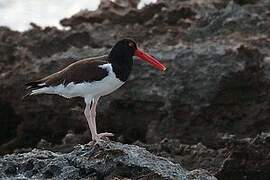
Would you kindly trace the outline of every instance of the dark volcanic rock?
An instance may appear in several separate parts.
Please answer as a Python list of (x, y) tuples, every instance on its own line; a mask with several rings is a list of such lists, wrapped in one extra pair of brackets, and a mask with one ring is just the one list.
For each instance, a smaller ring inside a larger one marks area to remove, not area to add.
[(253, 138), (247, 138), (239, 139), (232, 135), (225, 135), (221, 138), (219, 143), (223, 144), (224, 148), (216, 149), (212, 149), (200, 143), (193, 145), (181, 144), (180, 140), (172, 140), (164, 139), (161, 143), (153, 144), (142, 144), (137, 142), (136, 144), (145, 148), (156, 155), (165, 157), (176, 163), (181, 163), (186, 168), (190, 170), (201, 168), (205, 169), (214, 174), (218, 179), (231, 180), (247, 179), (248, 180), (258, 179), (263, 180), (268, 180), (270, 176), (269, 170), (270, 166), (270, 159), (269, 155), (270, 149), (269, 143), (270, 133), (263, 133)]
[(16, 137), (16, 128), (20, 121), (19, 117), (17, 116), (12, 106), (7, 102), (0, 99), (0, 111), (1, 123), (0, 140), (1, 144), (7, 142), (13, 138)]
[[(97, 11), (92, 11), (84, 10), (74, 15), (70, 18), (66, 18), (60, 21), (60, 23), (64, 26), (76, 26), (83, 23), (101, 23), (106, 20), (109, 21), (113, 21), (127, 23), (126, 19), (127, 21), (131, 16), (130, 15), (131, 11), (135, 11), (136, 15), (138, 15), (138, 12), (136, 12), (137, 5), (139, 1), (137, 0), (130, 0), (126, 1), (120, 0), (112, 1), (102, 0)], [(137, 21), (138, 16), (133, 16), (133, 22)], [(125, 16), (129, 16), (127, 18), (123, 19), (121, 19)], [(145, 19), (145, 16), (141, 16), (144, 17)]]
[(0, 159), (0, 174), (1, 178), (24, 179), (32, 178), (37, 179), (51, 178), (56, 179), (77, 179), (81, 178), (114, 179), (114, 178), (121, 179), (129, 178), (136, 179), (179, 179), (215, 180), (216, 178), (212, 176), (207, 172), (202, 170), (187, 171), (178, 164), (174, 164), (165, 158), (155, 156), (144, 149), (133, 145), (124, 145), (120, 143), (108, 142), (103, 142), (95, 145), (79, 145), (71, 152), (67, 154), (54, 153), (49, 151), (36, 149), (28, 153), (20, 154), (7, 155)]
[[(67, 100), (56, 96), (47, 95), (33, 97), (21, 102), (21, 98), (25, 93), (23, 83), (50, 74), (79, 59), (91, 56), (101, 55), (108, 52), (115, 42), (124, 37), (136, 38), (138, 45), (161, 60), (168, 67), (166, 72), (160, 73), (147, 64), (135, 60), (134, 68), (129, 80), (121, 89), (109, 96), (102, 98), (99, 104), (97, 116), (98, 131), (113, 131), (117, 140), (127, 143), (132, 143), (138, 140), (144, 143), (158, 143), (165, 138), (176, 139), (176, 144), (195, 153), (181, 159), (189, 169), (204, 168), (215, 174), (221, 179), (236, 177), (240, 179), (257, 176), (262, 179), (268, 177), (267, 168), (268, 162), (260, 159), (268, 159), (267, 148), (261, 143), (258, 148), (267, 150), (256, 155), (256, 147), (251, 142), (243, 143), (241, 139), (254, 138), (264, 132), (269, 132), (270, 126), (269, 96), (270, 86), (270, 4), (268, 0), (235, 1), (219, 0), (198, 1), (160, 0), (156, 3), (137, 10), (137, 1), (118, 1), (113, 2), (104, 1), (96, 12), (84, 11), (62, 21), (65, 26), (70, 26), (70, 30), (59, 30), (55, 28), (42, 28), (34, 24), (32, 29), (21, 33), (4, 27), (0, 27), (0, 105), (7, 109), (1, 112), (0, 123), (6, 125), (0, 126), (0, 131), (5, 133), (1, 137), (0, 153), (12, 152), (16, 149), (50, 146), (52, 150), (70, 151), (74, 144), (88, 142), (90, 138), (83, 112), (84, 104), (80, 99)], [(236, 136), (238, 150), (230, 146), (231, 139), (224, 141), (220, 139), (226, 134)], [(47, 170), (48, 177), (53, 176), (52, 171)], [(201, 154), (196, 152), (202, 152), (207, 155), (201, 159)], [(17, 170), (11, 167), (7, 172), (13, 172)], [(57, 167), (52, 166), (53, 171), (58, 172)], [(249, 149), (253, 154), (246, 154)], [(230, 157), (223, 152), (229, 152)], [(240, 152), (235, 154), (233, 150)]]
[(265, 180), (270, 179), (270, 155), (269, 157), (270, 147), (269, 143), (270, 139), (270, 133), (263, 133), (252, 139), (248, 138), (239, 140), (233, 138), (229, 144), (229, 152), (221, 167), (216, 175), (218, 179), (225, 179), (236, 180), (245, 178), (249, 180), (256, 179)]

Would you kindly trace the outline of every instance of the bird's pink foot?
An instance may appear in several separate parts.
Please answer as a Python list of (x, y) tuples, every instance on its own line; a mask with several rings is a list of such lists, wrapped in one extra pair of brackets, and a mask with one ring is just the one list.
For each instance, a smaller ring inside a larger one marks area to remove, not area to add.
[(99, 142), (100, 141), (105, 140), (103, 139), (107, 140), (110, 139), (107, 137), (111, 137), (115, 135), (112, 133), (105, 132), (105, 133), (96, 134), (96, 135), (92, 137), (93, 141)]
[(90, 146), (96, 145), (95, 144), (95, 142), (93, 140), (88, 143), (86, 144)]

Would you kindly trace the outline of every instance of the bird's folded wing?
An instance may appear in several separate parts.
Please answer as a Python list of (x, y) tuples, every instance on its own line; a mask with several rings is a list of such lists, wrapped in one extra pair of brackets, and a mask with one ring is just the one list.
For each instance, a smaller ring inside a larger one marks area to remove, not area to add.
[(75, 84), (86, 82), (89, 82), (98, 81), (102, 79), (108, 75), (108, 71), (105, 69), (100, 67), (100, 66), (109, 62), (105, 61), (107, 57), (103, 56), (97, 59), (86, 59), (78, 61), (57, 72), (39, 80), (27, 83), (26, 86), (29, 88), (39, 88), (51, 86), (56, 86), (61, 84), (66, 85), (73, 82)]

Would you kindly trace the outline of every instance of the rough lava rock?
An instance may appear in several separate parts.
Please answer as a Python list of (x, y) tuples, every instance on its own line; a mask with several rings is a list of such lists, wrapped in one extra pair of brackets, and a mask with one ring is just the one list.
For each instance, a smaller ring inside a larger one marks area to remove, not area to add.
[(221, 137), (219, 143), (222, 144), (223, 148), (215, 149), (210, 148), (201, 143), (190, 145), (181, 143), (178, 139), (164, 139), (162, 142), (154, 144), (143, 144), (137, 141), (135, 144), (145, 148), (152, 153), (156, 155), (165, 157), (174, 162), (175, 163), (180, 163), (189, 170), (202, 168), (215, 175), (218, 179), (233, 180), (246, 179), (251, 180), (255, 179), (266, 180), (270, 179), (270, 160), (269, 156), (270, 148), (269, 143), (270, 133), (262, 133), (254, 138), (244, 138), (240, 139), (233, 135), (229, 135), (227, 134)]
[(95, 145), (78, 145), (72, 152), (65, 154), (55, 153), (45, 150), (35, 149), (29, 153), (6, 155), (0, 159), (0, 174), (1, 178), (24, 179), (79, 179), (83, 178), (98, 179), (124, 179), (128, 178), (135, 179), (161, 179), (184, 180), (192, 179), (201, 180), (215, 180), (217, 179), (205, 171), (201, 170), (187, 171), (179, 164), (175, 164), (164, 158), (156, 156), (147, 151), (143, 148), (133, 145), (125, 145), (120, 143), (110, 142), (102, 142)]
[[(136, 9), (138, 1), (103, 1), (96, 12), (84, 11), (62, 21), (62, 25), (69, 26), (70, 30), (60, 30), (54, 27), (42, 28), (32, 23), (32, 29), (24, 32), (13, 31), (6, 27), (0, 27), (0, 123), (5, 125), (1, 126), (0, 154), (10, 153), (15, 150), (26, 151), (37, 146), (49, 146), (53, 149), (67, 152), (71, 150), (74, 144), (87, 143), (91, 137), (83, 114), (84, 104), (80, 99), (67, 100), (56, 96), (48, 95), (33, 97), (21, 102), (21, 97), (26, 93), (22, 84), (52, 73), (81, 58), (106, 54), (116, 41), (124, 37), (131, 37), (137, 40), (140, 47), (151, 53), (167, 65), (167, 72), (160, 73), (147, 64), (135, 60), (134, 68), (128, 82), (116, 92), (100, 100), (97, 115), (97, 123), (99, 131), (110, 131), (114, 133), (117, 141), (128, 143), (140, 142), (158, 144), (166, 138), (187, 149), (183, 151), (184, 161), (190, 169), (205, 168), (221, 179), (229, 179), (235, 176), (239, 179), (252, 179), (256, 176), (263, 180), (269, 179), (268, 163), (269, 155), (268, 144), (260, 141), (258, 148), (250, 142), (245, 143), (244, 139), (255, 139), (270, 130), (270, 103), (270, 4), (269, 0), (232, 1), (224, 0), (197, 0), (185, 1), (173, 0), (169, 1), (161, 0), (140, 10)], [(236, 142), (234, 146), (229, 143), (235, 138)], [(201, 158), (201, 152), (210, 158)], [(239, 153), (235, 153), (236, 147), (239, 147)], [(176, 155), (171, 160), (177, 159)]]

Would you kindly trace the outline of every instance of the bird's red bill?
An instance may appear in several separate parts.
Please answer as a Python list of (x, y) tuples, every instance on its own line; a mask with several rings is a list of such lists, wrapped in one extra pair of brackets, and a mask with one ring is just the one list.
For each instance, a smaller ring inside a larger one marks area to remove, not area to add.
[(141, 59), (148, 62), (154, 66), (156, 68), (162, 71), (165, 71), (166, 69), (166, 67), (158, 61), (158, 60), (151, 56), (139, 49), (138, 48), (135, 52), (135, 55)]

